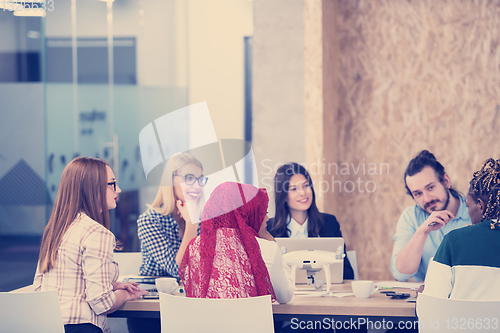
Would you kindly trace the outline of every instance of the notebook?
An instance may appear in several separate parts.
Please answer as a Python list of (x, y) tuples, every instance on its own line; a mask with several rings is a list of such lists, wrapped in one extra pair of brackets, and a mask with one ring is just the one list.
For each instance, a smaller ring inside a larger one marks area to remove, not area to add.
[[(310, 250), (319, 250), (332, 252), (336, 252), (339, 245), (342, 249), (342, 254), (344, 247), (344, 239), (341, 237), (322, 237), (300, 238), (281, 238), (275, 238), (278, 245), (284, 253), (289, 253), (293, 251)], [(330, 265), (331, 279), (331, 283), (343, 283), (343, 264), (340, 263), (336, 264)], [(305, 270), (297, 269), (296, 274), (296, 284), (305, 284), (308, 282), (307, 275)], [(314, 275), (315, 280), (322, 280), (326, 282), (324, 271), (322, 270)]]

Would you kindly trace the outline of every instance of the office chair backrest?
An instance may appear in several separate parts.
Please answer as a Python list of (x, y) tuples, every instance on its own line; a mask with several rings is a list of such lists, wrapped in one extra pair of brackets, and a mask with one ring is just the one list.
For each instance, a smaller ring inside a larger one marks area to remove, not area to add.
[(160, 300), (161, 332), (191, 333), (195, 332), (212, 333), (231, 333), (235, 332), (252, 333), (274, 333), (271, 299), (270, 295), (249, 298), (229, 299), (209, 299), (191, 298), (180, 296), (174, 296), (160, 292)]
[(64, 328), (58, 296), (56, 290), (51, 291), (35, 292), (0, 292), (0, 333), (23, 333), (27, 332), (48, 333), (64, 333)]
[(459, 300), (435, 297), (423, 294), (419, 294), (417, 298), (416, 310), (419, 321), (419, 332), (431, 332), (435, 333), (464, 331), (462, 332), (492, 332), (500, 330), (500, 301)]

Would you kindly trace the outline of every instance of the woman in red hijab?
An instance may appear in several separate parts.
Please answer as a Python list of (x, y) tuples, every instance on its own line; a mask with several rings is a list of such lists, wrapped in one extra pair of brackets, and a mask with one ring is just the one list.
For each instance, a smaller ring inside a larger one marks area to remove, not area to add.
[[(204, 207), (200, 235), (196, 237), (197, 224), (186, 223), (186, 234), (180, 247), (177, 259), (179, 266), (179, 274), (183, 282), (188, 297), (205, 298), (238, 298), (271, 295), (273, 300), (283, 303), (289, 302), (293, 295), (294, 287), (292, 283), (290, 268), (283, 263), (281, 252), (274, 239), (266, 230), (268, 217), (266, 213), (269, 200), (265, 189), (259, 189), (251, 185), (229, 182), (225, 182), (215, 189)], [(184, 217), (189, 215), (184, 205), (179, 208)]]

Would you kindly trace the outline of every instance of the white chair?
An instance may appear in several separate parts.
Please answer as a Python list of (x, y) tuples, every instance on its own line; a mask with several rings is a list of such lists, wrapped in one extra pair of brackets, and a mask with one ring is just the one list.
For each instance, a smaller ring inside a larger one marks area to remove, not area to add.
[(417, 298), (416, 310), (419, 321), (419, 332), (430, 332), (434, 333), (451, 332), (492, 332), (499, 331), (500, 327), (500, 301), (459, 300), (435, 297), (423, 294), (419, 294)]
[[(119, 269), (119, 275), (120, 282), (125, 277), (132, 275), (139, 275), (140, 267), (142, 263), (142, 252), (114, 252), (113, 255), (114, 261), (118, 263)], [(128, 333), (126, 319), (124, 318), (108, 318), (108, 323), (113, 332), (126, 332)], [(140, 285), (140, 287), (147, 287), (144, 285)]]
[(141, 252), (114, 252), (113, 255), (114, 261), (118, 263), (120, 276), (133, 275), (138, 275), (142, 261), (142, 256)]
[(172, 332), (181, 333), (203, 332), (206, 333), (231, 333), (235, 332), (244, 333), (274, 333), (271, 299), (270, 295), (249, 298), (229, 299), (219, 299), (191, 298), (178, 296), (174, 296), (160, 292), (160, 306), (161, 328), (162, 333)]
[(349, 261), (354, 272), (354, 280), (358, 280), (359, 278), (358, 271), (357, 260), (356, 251), (354, 250), (350, 251), (348, 251), (347, 250), (346, 255)]
[(64, 333), (64, 328), (58, 296), (56, 289), (51, 291), (29, 292), (0, 292), (0, 333), (22, 333), (26, 332), (49, 333)]

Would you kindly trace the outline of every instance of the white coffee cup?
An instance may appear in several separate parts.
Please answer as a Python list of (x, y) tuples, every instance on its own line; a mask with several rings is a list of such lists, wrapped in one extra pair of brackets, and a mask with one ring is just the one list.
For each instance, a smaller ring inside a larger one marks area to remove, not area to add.
[(352, 285), (352, 289), (355, 297), (358, 298), (369, 298), (372, 294), (378, 290), (378, 287), (375, 287), (373, 281), (353, 281), (351, 285)]
[(171, 294), (178, 288), (178, 284), (176, 279), (174, 278), (168, 278), (164, 277), (166, 278), (156, 278), (155, 281), (156, 289), (160, 292)]

